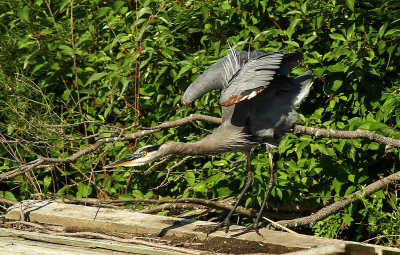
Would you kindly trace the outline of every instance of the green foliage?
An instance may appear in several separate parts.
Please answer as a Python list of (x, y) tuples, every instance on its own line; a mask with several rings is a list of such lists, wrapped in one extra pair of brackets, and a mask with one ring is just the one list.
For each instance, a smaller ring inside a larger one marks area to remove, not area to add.
[[(295, 70), (294, 75), (310, 68), (316, 74), (316, 79), (309, 97), (299, 110), (302, 124), (315, 127), (344, 130), (364, 129), (400, 140), (400, 80), (399, 73), (400, 3), (392, 0), (369, 1), (285, 1), (281, 0), (259, 1), (134, 1), (103, 1), (95, 0), (75, 1), (72, 7), (70, 1), (13, 1), (1, 1), (0, 33), (0, 136), (9, 141), (0, 147), (0, 171), (7, 171), (38, 157), (65, 158), (91, 145), (95, 140), (84, 138), (95, 133), (100, 137), (116, 136), (124, 127), (130, 132), (168, 120), (175, 120), (196, 112), (219, 117), (218, 91), (205, 95), (191, 107), (179, 105), (180, 98), (187, 86), (210, 65), (226, 54), (229, 42), (239, 49), (258, 49), (306, 52), (304, 64)], [(196, 129), (189, 125), (162, 131), (129, 143), (109, 144), (69, 164), (41, 168), (0, 183), (0, 197), (18, 200), (54, 193), (71, 197), (152, 198), (186, 197), (221, 198), (238, 194), (243, 187), (246, 176), (244, 166), (235, 164), (243, 155), (227, 153), (217, 157), (193, 157), (177, 167), (173, 167), (182, 157), (175, 156), (146, 174), (142, 174), (149, 166), (123, 171), (105, 171), (101, 169), (104, 164), (125, 156), (138, 147), (170, 141), (194, 141), (205, 135), (204, 129), (213, 129), (212, 125), (198, 122)], [(315, 209), (349, 194), (399, 169), (399, 149), (386, 150), (385, 146), (365, 140), (341, 140), (288, 134), (282, 141), (275, 159), (278, 170), (276, 174), (277, 185), (271, 192), (276, 205), (297, 202)], [(313, 230), (317, 235), (362, 240), (373, 236), (393, 233), (399, 218), (389, 200), (395, 191), (394, 187), (387, 191), (392, 195), (365, 200), (363, 206), (349, 208), (318, 224)], [(268, 184), (268, 160), (265, 148), (259, 147), (253, 153), (254, 181), (245, 206), (259, 207)]]
[[(395, 197), (388, 197), (382, 190), (374, 194), (370, 199), (362, 198), (362, 205), (356, 204), (346, 208), (345, 212), (341, 212), (330, 216), (326, 219), (317, 223), (313, 228), (314, 232), (319, 236), (329, 237), (331, 238), (344, 237), (351, 238), (357, 241), (361, 241), (372, 242), (372, 243), (396, 247), (400, 246), (400, 238), (398, 234), (400, 230), (400, 224), (398, 220), (400, 216), (399, 205)], [(357, 208), (359, 208), (359, 222), (356, 222), (352, 216)], [(391, 211), (388, 211), (384, 202), (384, 198), (389, 198)]]

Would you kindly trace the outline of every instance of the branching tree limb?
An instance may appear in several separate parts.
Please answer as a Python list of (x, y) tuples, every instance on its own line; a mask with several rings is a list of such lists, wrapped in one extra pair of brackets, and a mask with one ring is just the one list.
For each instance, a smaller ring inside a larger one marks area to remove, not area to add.
[(55, 158), (41, 157), (29, 163), (22, 165), (11, 171), (4, 172), (0, 174), (0, 181), (6, 180), (13, 177), (23, 174), (36, 167), (38, 167), (43, 164), (51, 163), (55, 165), (66, 164), (76, 161), (77, 159), (94, 151), (106, 143), (111, 143), (119, 141), (133, 140), (148, 135), (158, 132), (163, 129), (170, 128), (182, 125), (198, 120), (204, 121), (216, 124), (220, 124), (222, 119), (214, 117), (205, 115), (194, 114), (187, 117), (178, 120), (166, 122), (149, 129), (144, 130), (136, 132), (129, 134), (121, 134), (116, 137), (111, 137), (98, 139), (95, 143), (86, 148), (81, 150), (66, 158)]
[(363, 189), (359, 191), (355, 192), (332, 204), (321, 209), (317, 212), (309, 216), (295, 219), (291, 220), (285, 220), (276, 222), (287, 227), (294, 228), (304, 226), (310, 227), (314, 226), (317, 222), (322, 220), (331, 215), (338, 212), (347, 206), (354, 202), (359, 200), (363, 197), (367, 197), (376, 192), (387, 187), (391, 183), (395, 182), (400, 181), (400, 171), (379, 180), (367, 186)]
[(400, 140), (387, 137), (371, 132), (367, 130), (362, 130), (358, 129), (354, 131), (348, 131), (332, 130), (309, 127), (299, 125), (295, 125), (294, 130), (293, 130), (295, 134), (306, 134), (318, 137), (328, 138), (349, 139), (355, 139), (359, 138), (366, 139), (380, 143), (392, 147), (400, 148)]
[[(113, 143), (120, 141), (132, 140), (155, 133), (167, 128), (171, 128), (190, 123), (194, 121), (204, 121), (215, 124), (221, 124), (221, 119), (205, 115), (194, 114), (178, 120), (166, 122), (151, 128), (144, 128), (143, 130), (128, 134), (124, 133), (125, 129), (120, 131), (118, 136), (103, 138), (98, 138), (95, 143), (77, 152), (66, 158), (53, 158), (38, 156), (37, 159), (25, 164), (22, 164), (18, 167), (12, 170), (0, 173), (0, 182), (16, 176), (26, 173), (31, 170), (46, 166), (46, 164), (59, 165), (70, 163), (75, 161), (81, 157), (97, 150), (103, 145), (107, 143)], [(312, 226), (317, 222), (342, 209), (348, 205), (358, 200), (363, 196), (368, 196), (377, 191), (386, 187), (389, 183), (400, 180), (400, 172), (398, 172), (369, 185), (365, 189), (356, 192), (335, 203), (323, 208), (313, 215), (297, 219), (280, 221), (279, 224), (289, 227)], [(400, 140), (387, 137), (365, 130), (345, 131), (331, 130), (295, 125), (292, 131), (296, 134), (307, 134), (312, 136), (328, 138), (349, 139), (368, 139), (386, 145), (390, 148), (400, 148)], [(190, 199), (186, 198), (184, 202), (219, 209), (230, 210), (232, 205), (217, 202), (199, 199)], [(172, 200), (153, 200), (146, 199), (142, 201), (137, 200), (131, 202), (175, 203), (184, 201), (174, 199)], [(248, 216), (255, 215), (252, 211), (239, 206), (237, 213)], [(123, 200), (112, 201), (113, 205), (128, 202)], [(97, 201), (86, 200), (85, 203), (94, 203), (98, 204), (103, 202)], [(3, 144), (8, 143), (2, 139)]]
[[(154, 127), (128, 134), (121, 133), (119, 136), (98, 139), (95, 143), (86, 148), (81, 150), (66, 158), (55, 158), (41, 157), (29, 163), (23, 165), (11, 171), (0, 173), (0, 181), (8, 179), (25, 173), (32, 169), (41, 165), (50, 163), (57, 165), (70, 163), (76, 161), (77, 159), (94, 151), (106, 143), (111, 143), (119, 141), (133, 140), (145, 136), (158, 132), (163, 129), (175, 127), (189, 123), (193, 121), (204, 121), (215, 124), (221, 124), (221, 118), (197, 114), (193, 114), (189, 116), (178, 120), (166, 122), (163, 123)], [(330, 130), (296, 125), (293, 130), (295, 134), (308, 134), (313, 136), (330, 138), (347, 139), (354, 139), (359, 138), (368, 139), (392, 147), (400, 148), (400, 140), (387, 137), (365, 130), (347, 131)]]

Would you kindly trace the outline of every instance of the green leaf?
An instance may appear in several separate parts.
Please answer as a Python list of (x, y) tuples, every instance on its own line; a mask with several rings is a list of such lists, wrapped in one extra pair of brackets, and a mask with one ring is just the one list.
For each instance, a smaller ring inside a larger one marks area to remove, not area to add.
[(332, 91), (336, 91), (342, 86), (343, 82), (342, 80), (335, 80), (333, 83), (332, 87), (331, 88)]
[(386, 30), (388, 24), (386, 23), (384, 24), (380, 27), (380, 28), (378, 33), (379, 37), (383, 37), (384, 34)]
[(248, 28), (250, 31), (256, 35), (260, 34), (260, 31), (257, 27), (253, 26), (248, 26)]
[(343, 220), (346, 225), (346, 226), (350, 226), (351, 224), (354, 220), (349, 214), (345, 214), (347, 215), (344, 215)]
[(329, 34), (330, 37), (335, 40), (346, 41), (345, 37), (344, 36), (340, 34), (335, 33), (333, 34)]
[(6, 199), (14, 201), (18, 201), (17, 199), (12, 192), (8, 191), (0, 191), (0, 197), (2, 197)]
[(228, 187), (220, 187), (222, 188), (218, 188), (217, 191), (218, 197), (227, 197), (231, 195), (232, 194), (232, 190)]
[(144, 193), (143, 195), (142, 191), (136, 189), (132, 191), (132, 196), (135, 198), (144, 198)]
[(203, 20), (207, 20), (207, 19), (209, 16), (209, 8), (205, 6), (203, 6), (200, 8), (200, 12), (201, 12), (203, 16)]
[(81, 198), (89, 196), (91, 194), (92, 190), (91, 186), (88, 187), (88, 184), (80, 183), (78, 185), (78, 190), (76, 194), (77, 199), (78, 198)]
[(114, 11), (118, 11), (125, 3), (125, 1), (116, 1), (113, 3)]
[(295, 29), (297, 25), (301, 20), (302, 19), (294, 19), (290, 24), (286, 32), (288, 37), (289, 37), (290, 40), (291, 38), (291, 37), (295, 31)]
[(102, 7), (97, 11), (96, 16), (98, 18), (99, 18), (108, 14), (109, 11), (112, 10), (110, 7)]
[(186, 64), (188, 65), (183, 66), (178, 74), (174, 79), (174, 82), (180, 78), (182, 77), (182, 75), (191, 69), (192, 69), (192, 66), (190, 64)]
[(149, 13), (151, 13), (151, 9), (149, 7), (145, 7), (145, 8), (140, 9), (138, 13), (137, 12), (137, 17), (136, 17), (137, 19), (141, 18), (144, 14)]
[(400, 30), (398, 29), (392, 29), (388, 30), (385, 34), (385, 36), (389, 36), (397, 33), (398, 35), (400, 32)]
[(355, 175), (354, 174), (350, 174), (349, 176), (348, 174), (348, 179), (349, 181), (354, 183), (355, 181)]
[(335, 178), (332, 182), (332, 186), (337, 194), (339, 195), (340, 193), (341, 188), (343, 184), (343, 183), (337, 180), (337, 178)]
[[(309, 44), (317, 38), (317, 35), (314, 33), (313, 35), (309, 37), (305, 40), (303, 45), (305, 46), (305, 45)], [(320, 61), (315, 62), (317, 63)]]
[(86, 85), (87, 85), (93, 82), (97, 81), (101, 79), (108, 74), (105, 72), (101, 72), (103, 73), (95, 73), (90, 77), (86, 83)]
[(295, 47), (298, 48), (300, 47), (298, 43), (294, 41), (285, 41), (283, 42), (287, 44)]
[(184, 175), (185, 178), (187, 183), (188, 183), (189, 186), (194, 186), (196, 184), (196, 180), (195, 175), (193, 172), (185, 172)]
[(30, 6), (26, 5), (24, 7), (17, 10), (17, 16), (22, 20), (25, 22), (29, 23), (30, 22), (29, 17), (29, 7)]
[(71, 57), (73, 52), (72, 48), (66, 45), (60, 45), (59, 48), (63, 54), (68, 56)]
[(44, 186), (44, 190), (48, 190), (51, 184), (52, 179), (50, 175), (49, 177), (48, 175), (44, 177), (43, 182)]
[(397, 46), (393, 45), (387, 48), (387, 52), (390, 56), (394, 50), (396, 47)]
[(354, 4), (355, 0), (346, 0), (346, 4), (349, 9), (353, 12), (354, 12)]

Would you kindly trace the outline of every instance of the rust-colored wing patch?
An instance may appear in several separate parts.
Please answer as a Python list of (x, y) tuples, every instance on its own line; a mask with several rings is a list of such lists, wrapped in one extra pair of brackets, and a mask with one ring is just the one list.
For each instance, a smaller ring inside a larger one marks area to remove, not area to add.
[(253, 98), (266, 89), (266, 87), (263, 87), (263, 88), (256, 90), (254, 90), (250, 93), (249, 94), (240, 96), (236, 95), (231, 96), (229, 99), (224, 102), (221, 103), (221, 105), (226, 107), (240, 102), (244, 100), (252, 99)]
[(184, 105), (191, 105), (191, 103), (188, 103), (184, 101), (181, 99), (181, 104)]

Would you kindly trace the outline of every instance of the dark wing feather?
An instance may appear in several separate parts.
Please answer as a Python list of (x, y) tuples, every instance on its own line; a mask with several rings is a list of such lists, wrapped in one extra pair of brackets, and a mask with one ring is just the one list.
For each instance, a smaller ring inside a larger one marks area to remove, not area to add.
[(228, 106), (244, 100), (252, 98), (264, 90), (277, 74), (285, 75), (289, 73), (294, 67), (298, 65), (303, 58), (303, 53), (298, 53), (284, 54), (280, 51), (267, 53), (262, 50), (257, 50), (250, 52), (231, 50), (230, 53), (215, 63), (196, 79), (186, 90), (181, 100), (182, 104), (186, 105), (190, 104), (199, 97), (208, 92), (215, 89), (221, 89), (220, 105), (224, 106)]
[(223, 89), (228, 86), (228, 82), (234, 75), (248, 60), (248, 53), (244, 51), (236, 51), (232, 50), (229, 54), (225, 56), (211, 66), (196, 79), (186, 90), (181, 100), (182, 104), (187, 105), (191, 104), (195, 100), (204, 94), (212, 90), (217, 89)]
[(272, 53), (262, 54), (253, 58), (250, 57), (250, 61), (244, 65), (229, 83), (228, 87), (221, 92), (220, 104), (223, 106), (229, 106), (244, 100), (250, 99), (256, 96), (269, 86), (268, 85), (274, 80), (276, 75), (287, 75), (294, 67), (298, 65), (303, 58), (303, 54), (301, 53), (284, 54), (281, 52), (270, 52)]

